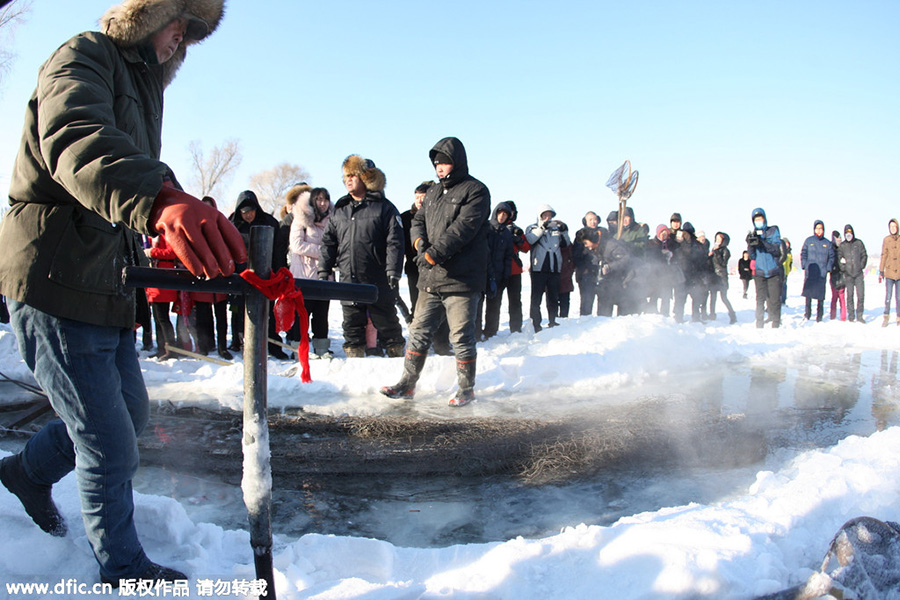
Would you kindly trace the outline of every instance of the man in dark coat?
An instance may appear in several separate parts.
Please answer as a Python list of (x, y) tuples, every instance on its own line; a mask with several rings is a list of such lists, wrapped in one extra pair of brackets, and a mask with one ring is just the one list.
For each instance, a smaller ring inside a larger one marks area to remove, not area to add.
[(479, 302), (478, 316), (479, 322), (483, 303), (485, 307), (484, 326), (481, 332), (483, 339), (488, 339), (498, 333), (502, 299), (502, 295), (511, 274), (514, 254), (514, 247), (513, 234), (507, 226), (513, 211), (508, 202), (501, 202), (495, 208), (490, 220), (490, 228), (488, 232), (488, 265), (487, 284), (482, 300), (485, 296), (487, 301)]
[(713, 268), (713, 279), (711, 285), (710, 310), (709, 318), (716, 320), (716, 306), (717, 296), (720, 297), (728, 312), (730, 323), (733, 324), (737, 322), (736, 314), (727, 296), (729, 272), (728, 267), (731, 255), (728, 245), (731, 237), (725, 232), (717, 232), (715, 238), (715, 244), (710, 252)]
[[(250, 190), (245, 190), (239, 194), (234, 211), (229, 217), (243, 238), (245, 244), (249, 249), (251, 228), (260, 226), (273, 228), (272, 257), (272, 270), (276, 271), (286, 266), (286, 255), (279, 261), (276, 250), (278, 238), (279, 222), (274, 216), (264, 211), (261, 206), (255, 193)], [(242, 295), (235, 295), (230, 297), (231, 311), (232, 340), (231, 349), (237, 351), (241, 350), (244, 330), (244, 299)], [(274, 302), (269, 302), (268, 338), (281, 342), (274, 315)], [(289, 357), (280, 346), (270, 341), (267, 346), (269, 354), (274, 358), (286, 361)]]
[(417, 253), (413, 247), (410, 233), (414, 216), (420, 208), (427, 192), (433, 182), (427, 181), (418, 185), (414, 191), (414, 201), (410, 209), (400, 214), (403, 227), (404, 241), (404, 253), (405, 257), (404, 270), (407, 276), (411, 303), (410, 308), (413, 314), (418, 296), (418, 286), (419, 271), (416, 262)]
[(827, 274), (833, 270), (835, 254), (831, 241), (824, 237), (825, 230), (823, 221), (817, 219), (814, 223), (814, 234), (806, 239), (801, 250), (801, 267), (805, 273), (802, 294), (806, 299), (805, 310), (805, 319), (810, 320), (812, 312), (812, 300), (817, 300), (816, 322), (820, 322), (823, 318)]
[(344, 349), (349, 358), (365, 357), (366, 327), (370, 318), (389, 357), (403, 356), (404, 342), (395, 304), (404, 256), (403, 228), (399, 212), (383, 193), (386, 181), (384, 173), (370, 160), (357, 155), (349, 155), (342, 165), (343, 178), (348, 193), (336, 202), (333, 214), (323, 235), (318, 271), (320, 279), (328, 279), (336, 267), (340, 274), (340, 281), (372, 284), (378, 286), (378, 297), (373, 304), (342, 302), (343, 313)]
[[(855, 321), (865, 324), (864, 313), (865, 287), (864, 279), (868, 256), (864, 243), (855, 236), (852, 225), (847, 224), (844, 229), (844, 242), (839, 246), (838, 257), (844, 277), (844, 282), (846, 286), (846, 299), (849, 321)], [(854, 295), (856, 295), (856, 306), (854, 306)]]
[[(135, 528), (132, 481), (139, 464), (137, 439), (149, 420), (149, 400), (134, 345), (135, 293), (122, 285), (121, 267), (137, 263), (137, 235), (164, 235), (180, 261), (196, 276), (231, 275), (247, 255), (238, 233), (221, 213), (182, 191), (171, 169), (160, 160), (163, 93), (184, 60), (187, 46), (209, 35), (223, 15), (223, 0), (126, 0), (101, 18), (101, 32), (83, 32), (61, 45), (39, 69), (37, 85), (27, 107), (21, 143), (9, 185), (10, 209), (0, 225), (0, 292), (7, 297), (19, 350), (58, 416), (28, 440), (22, 452), (0, 461), (0, 482), (19, 499), (34, 522), (51, 535), (64, 536), (68, 528), (51, 497), (51, 486), (75, 469), (86, 539), (99, 565), (101, 581), (115, 585), (122, 579), (158, 581), (187, 579), (183, 573), (153, 563), (145, 553)], [(23, 556), (43, 550), (22, 547)]]
[(738, 269), (739, 277), (742, 282), (743, 288), (743, 298), (746, 299), (750, 281), (752, 281), (753, 277), (749, 252), (745, 250), (738, 262)]
[(409, 329), (409, 345), (406, 352), (402, 377), (398, 384), (381, 388), (381, 393), (392, 398), (412, 398), (434, 334), (445, 311), (450, 330), (450, 337), (456, 358), (459, 389), (449, 402), (450, 406), (463, 406), (475, 399), (474, 388), (476, 368), (476, 344), (475, 325), (478, 300), (485, 287), (487, 276), (487, 238), (490, 210), (490, 194), (487, 187), (469, 174), (466, 152), (462, 142), (453, 136), (437, 141), (429, 153), (430, 162), (434, 167), (440, 183), (429, 190), (422, 207), (414, 217), (411, 234), (420, 269), (419, 294), (414, 320)]
[(685, 294), (676, 299), (673, 316), (676, 322), (682, 322), (684, 318), (684, 309), (686, 298), (690, 295), (692, 307), (692, 322), (701, 322), (703, 318), (703, 307), (708, 294), (708, 271), (711, 265), (707, 248), (696, 239), (694, 226), (689, 222), (685, 222), (681, 228), (681, 242), (675, 246), (673, 260), (679, 267), (684, 277), (683, 289)]
[(614, 306), (618, 304), (621, 315), (630, 314), (634, 305), (633, 296), (629, 287), (634, 281), (635, 276), (634, 263), (628, 245), (616, 239), (614, 234), (599, 226), (597, 229), (584, 231), (581, 238), (585, 251), (584, 255), (597, 269), (600, 285), (598, 316), (612, 316)]
[(579, 288), (580, 302), (580, 316), (592, 315), (594, 302), (597, 297), (597, 286), (599, 271), (599, 266), (592, 261), (585, 248), (583, 241), (586, 233), (597, 231), (600, 223), (600, 218), (594, 211), (588, 211), (582, 219), (583, 228), (577, 231), (574, 237), (572, 251), (572, 256), (575, 268), (574, 275)]

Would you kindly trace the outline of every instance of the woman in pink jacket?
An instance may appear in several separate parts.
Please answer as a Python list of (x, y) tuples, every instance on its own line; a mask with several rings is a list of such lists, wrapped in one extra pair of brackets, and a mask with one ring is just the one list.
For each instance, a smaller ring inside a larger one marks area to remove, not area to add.
[[(333, 210), (333, 206), (328, 191), (324, 188), (315, 188), (310, 191), (302, 193), (293, 208), (293, 219), (290, 230), (289, 245), (290, 270), (294, 278), (311, 279), (318, 279), (318, 262), (320, 255), (320, 247), (323, 235)], [(328, 337), (328, 322), (329, 300), (313, 300), (305, 299), (305, 306), (310, 316), (312, 334), (312, 345), (314, 354), (318, 357), (331, 358), (333, 354), (330, 349), (330, 341)]]

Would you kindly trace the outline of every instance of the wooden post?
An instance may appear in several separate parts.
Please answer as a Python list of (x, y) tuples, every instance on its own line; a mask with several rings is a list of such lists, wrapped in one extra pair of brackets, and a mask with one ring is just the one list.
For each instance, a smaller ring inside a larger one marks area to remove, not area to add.
[[(267, 581), (266, 600), (275, 599), (272, 546), (271, 511), (272, 484), (267, 415), (267, 354), (269, 300), (259, 292), (245, 293), (244, 367), (243, 441), (243, 469), (242, 490), (249, 517), (251, 544), (253, 552), (257, 578)], [(271, 273), (272, 251), (274, 232), (273, 227), (251, 227), (249, 255), (249, 269), (264, 279), (268, 279)]]

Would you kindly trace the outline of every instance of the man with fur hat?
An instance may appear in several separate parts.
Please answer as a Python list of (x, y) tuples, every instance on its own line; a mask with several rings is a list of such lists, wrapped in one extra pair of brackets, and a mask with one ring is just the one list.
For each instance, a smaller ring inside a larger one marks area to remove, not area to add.
[(40, 68), (36, 88), (28, 104), (24, 129), (9, 188), (10, 208), (0, 227), (0, 292), (10, 299), (11, 322), (23, 357), (59, 416), (29, 440), (22, 452), (0, 462), (0, 480), (21, 502), (33, 521), (51, 535), (66, 536), (67, 526), (52, 499), (51, 486), (75, 469), (86, 536), (98, 562), (102, 581), (117, 585), (121, 579), (162, 580), (185, 579), (185, 574), (150, 562), (135, 532), (132, 480), (139, 464), (137, 437), (148, 423), (149, 401), (134, 346), (135, 294), (122, 286), (121, 267), (138, 262), (138, 235), (164, 235), (181, 262), (196, 276), (232, 275), (237, 263), (246, 262), (246, 250), (237, 231), (218, 210), (183, 192), (169, 167), (160, 160), (163, 92), (184, 60), (186, 47), (206, 37), (218, 25), (223, 13), (223, 0), (128, 0), (110, 9), (101, 20), (102, 32), (85, 32), (62, 44)]
[(487, 277), (488, 232), (491, 207), (489, 188), (469, 174), (466, 151), (461, 141), (453, 136), (437, 142), (428, 154), (440, 183), (429, 188), (421, 208), (414, 216), (411, 233), (420, 269), (419, 288), (420, 292), (409, 334), (409, 344), (405, 356), (403, 372), (397, 384), (381, 388), (381, 393), (392, 398), (412, 398), (435, 333), (445, 312), (457, 365), (458, 390), (448, 403), (452, 406), (464, 406), (475, 399), (474, 390), (476, 367), (476, 313), (479, 297), (483, 293)]
[(343, 178), (348, 194), (338, 200), (322, 238), (318, 268), (319, 279), (328, 279), (335, 268), (340, 272), (340, 280), (345, 282), (375, 284), (379, 289), (378, 297), (373, 305), (342, 301), (343, 313), (344, 349), (348, 359), (365, 357), (367, 323), (370, 318), (389, 357), (403, 356), (404, 340), (395, 304), (404, 256), (404, 244), (401, 218), (397, 209), (384, 195), (385, 175), (373, 162), (358, 155), (349, 155), (342, 164)]

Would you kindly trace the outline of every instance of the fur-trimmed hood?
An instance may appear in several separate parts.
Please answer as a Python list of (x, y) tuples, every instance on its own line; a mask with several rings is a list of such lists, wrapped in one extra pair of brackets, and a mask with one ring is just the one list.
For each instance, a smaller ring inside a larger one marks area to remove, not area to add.
[(161, 66), (165, 87), (173, 80), (177, 71), (185, 59), (187, 46), (197, 43), (216, 30), (223, 16), (225, 0), (127, 0), (107, 10), (100, 20), (101, 31), (121, 48), (133, 48), (145, 44), (152, 35), (180, 16), (189, 19), (188, 33), (173, 57)]
[[(304, 192), (295, 205), (293, 211), (294, 219), (298, 221), (298, 226), (308, 229), (316, 226), (323, 228), (328, 223), (328, 218), (324, 218), (320, 221), (316, 221), (316, 211), (313, 198), (309, 192)], [(335, 206), (333, 201), (329, 200), (329, 206), (328, 213), (324, 216), (328, 217), (332, 214)]]
[(343, 176), (354, 175), (359, 176), (365, 185), (368, 191), (377, 192), (383, 192), (386, 185), (386, 176), (381, 170), (377, 168), (372, 160), (366, 159), (359, 155), (354, 154), (347, 157), (342, 164), (342, 170)]

